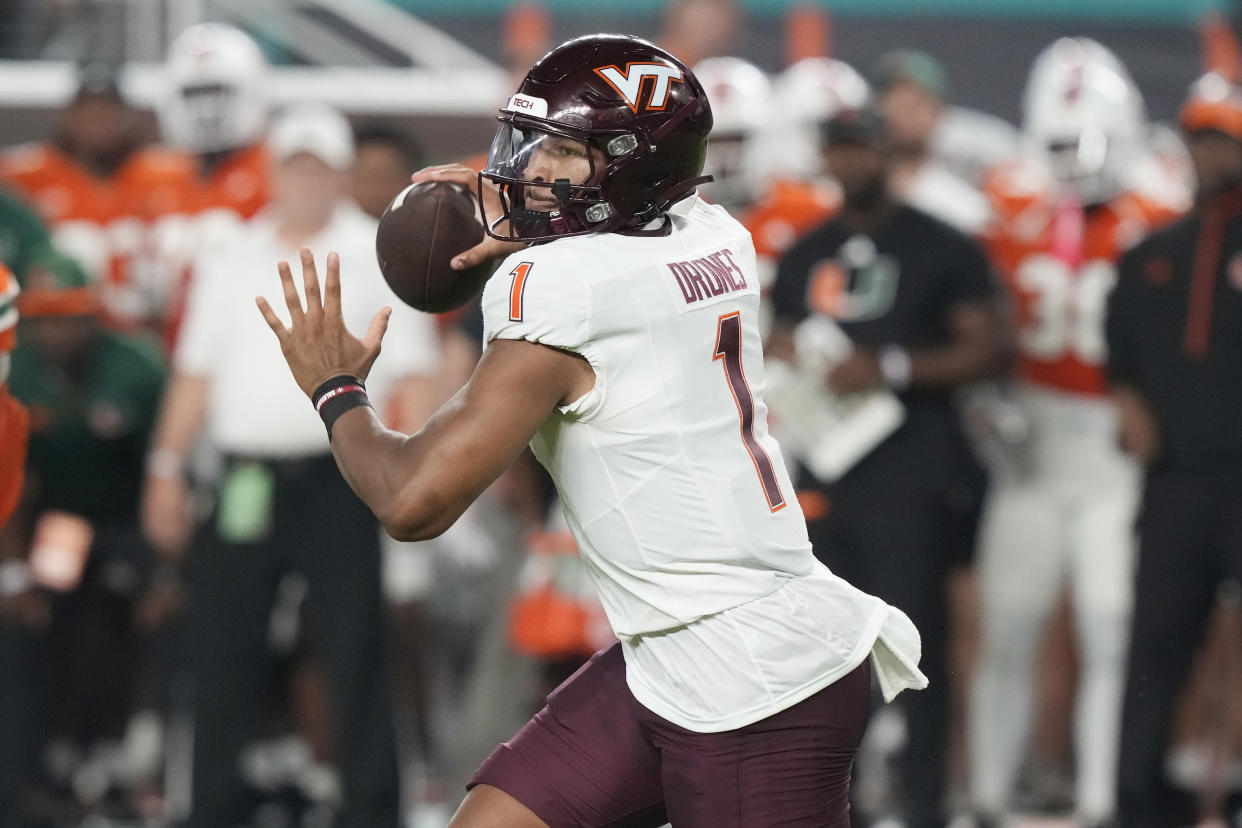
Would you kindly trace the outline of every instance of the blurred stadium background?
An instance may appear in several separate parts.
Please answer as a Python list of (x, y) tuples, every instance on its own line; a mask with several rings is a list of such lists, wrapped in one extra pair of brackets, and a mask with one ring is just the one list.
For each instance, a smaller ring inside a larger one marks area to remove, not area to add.
[[(273, 94), (284, 102), (319, 96), (355, 115), (382, 115), (401, 119), (416, 131), (433, 159), (451, 158), (467, 136), (483, 148), (491, 136), (491, 112), (508, 87), (507, 64), (528, 57), (531, 43), (556, 43), (580, 33), (616, 30), (652, 37), (659, 33), (661, 1), (585, 3), (568, 0), (540, 4), (441, 0), (266, 0), (259, 2), (216, 0), (4, 0), (0, 15), (0, 106), (4, 111), (0, 142), (11, 143), (45, 136), (53, 111), (73, 94), (76, 64), (89, 60), (125, 65), (125, 86), (136, 102), (150, 105), (155, 92), (157, 64), (174, 35), (198, 20), (228, 20), (255, 35), (278, 70)], [(1170, 119), (1191, 81), (1203, 70), (1203, 32), (1231, 10), (1224, 0), (1126, 0), (1026, 2), (1019, 0), (852, 0), (815, 4), (754, 0), (741, 3), (746, 18), (730, 51), (772, 73), (817, 50), (865, 70), (884, 53), (898, 46), (925, 50), (943, 61), (951, 78), (954, 102), (1017, 122), (1025, 75), (1037, 53), (1060, 35), (1095, 37), (1117, 53), (1136, 79), (1154, 119)]]

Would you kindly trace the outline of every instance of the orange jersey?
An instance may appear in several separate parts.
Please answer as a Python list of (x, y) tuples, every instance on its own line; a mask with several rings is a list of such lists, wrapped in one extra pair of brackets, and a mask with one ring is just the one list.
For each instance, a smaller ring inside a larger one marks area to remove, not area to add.
[(4, 264), (0, 262), (0, 360), (6, 363), (0, 367), (0, 529), (4, 526), (16, 507), (21, 492), (29, 426), (29, 418), (23, 406), (7, 393), (7, 353), (14, 348), (17, 317), (15, 306), (18, 293), (16, 278)]
[[(804, 235), (836, 214), (840, 209), (841, 195), (835, 184), (829, 182), (776, 179), (770, 186), (738, 219), (751, 234), (756, 253), (757, 272), (762, 294), (767, 295), (775, 279), (778, 262), (785, 251)], [(761, 322), (761, 331), (766, 331), (768, 318)]]
[(239, 231), (243, 223), (259, 212), (268, 202), (270, 195), (270, 159), (262, 143), (235, 150), (210, 170), (200, 175), (196, 157), (184, 156), (193, 173), (181, 181), (176, 206), (158, 219), (153, 226), (153, 268), (158, 315), (163, 319), (163, 337), (170, 348), (175, 342), (184, 310), (194, 257), (205, 247)]
[(113, 174), (105, 178), (96, 176), (52, 145), (24, 145), (8, 151), (0, 159), (0, 176), (25, 196), (48, 224), (55, 225), (73, 221), (87, 221), (103, 226), (122, 217), (135, 217), (147, 220), (177, 207), (181, 200), (181, 183), (192, 170), (183, 156), (162, 150), (150, 148), (136, 152)]
[(149, 254), (148, 228), (155, 217), (177, 208), (182, 199), (182, 183), (192, 171), (182, 156), (159, 149), (144, 149), (133, 154), (112, 176), (97, 177), (52, 145), (27, 145), (11, 150), (0, 157), (0, 177), (26, 199), (47, 222), (57, 248), (77, 260), (96, 283), (106, 312), (113, 320), (126, 324), (141, 320), (148, 312), (145, 283), (145, 269)]
[(248, 147), (237, 150), (199, 180), (194, 200), (187, 212), (198, 213), (214, 209), (226, 209), (236, 213), (244, 219), (249, 219), (268, 203), (270, 191), (269, 157), (262, 144), (255, 144)]
[(840, 194), (832, 185), (779, 178), (739, 219), (752, 236), (760, 266), (760, 276), (767, 284), (774, 275), (776, 262), (787, 249), (804, 234), (833, 216), (840, 209)]
[(1126, 192), (1106, 204), (1085, 210), (1066, 199), (1059, 202), (1052, 184), (1036, 168), (1018, 163), (998, 167), (988, 174), (984, 187), (996, 217), (984, 240), (1013, 301), (1017, 332), (1019, 376), (1030, 382), (1068, 392), (1096, 395), (1106, 393), (1104, 315), (1107, 299), (1116, 281), (1116, 263), (1122, 253), (1157, 227), (1175, 217), (1178, 211), (1134, 192)]

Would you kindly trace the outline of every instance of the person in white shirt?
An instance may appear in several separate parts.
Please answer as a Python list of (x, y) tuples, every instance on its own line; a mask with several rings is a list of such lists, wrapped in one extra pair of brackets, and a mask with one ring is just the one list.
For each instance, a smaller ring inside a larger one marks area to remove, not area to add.
[(341, 259), (329, 252), (322, 292), (312, 251), (300, 251), (306, 308), (287, 264), (282, 262), (286, 319), (258, 300), (299, 385), (321, 412), (342, 474), (395, 537), (424, 538), (443, 532), (528, 444), (556, 482), (565, 515), (618, 640), (550, 695), (546, 707), (481, 765), (451, 826), (602, 826), (849, 825), (849, 772), (867, 721), (872, 670), (887, 698), (927, 683), (918, 669), (919, 635), (904, 613), (849, 585), (816, 562), (780, 448), (768, 433), (754, 246), (741, 224), (696, 196), (712, 114), (703, 88), (684, 63), (650, 43), (626, 35), (591, 35), (564, 43), (537, 62), (500, 114), (501, 124), (482, 178), (461, 165), (427, 169), (414, 179), (478, 183), (491, 238), (457, 257), (463, 266), (500, 253), (509, 254), (484, 290), (485, 352), (468, 385), (412, 437), (389, 431), (372, 414), (362, 387), (392, 311), (382, 308), (359, 340), (342, 324)]
[[(190, 576), (189, 667), (195, 683), (192, 811), (186, 825), (217, 828), (242, 822), (237, 760), (265, 684), (269, 617), (278, 584), (288, 571), (305, 577), (312, 643), (327, 672), (343, 790), (341, 825), (396, 828), (399, 823), (397, 766), (383, 652), (379, 533), (374, 517), (339, 478), (321, 426), (270, 345), (265, 327), (248, 306), (254, 296), (280, 285), (273, 263), (305, 245), (332, 247), (350, 268), (341, 290), (348, 304), (347, 324), (365, 323), (366, 308), (395, 300), (379, 272), (374, 252), (375, 222), (348, 197), (348, 171), (353, 159), (352, 135), (345, 117), (325, 106), (306, 104), (291, 108), (274, 123), (266, 143), (273, 161), (271, 204), (235, 235), (201, 255), (148, 467), (143, 519), (148, 538), (170, 558), (178, 558), (191, 533), (183, 461), (202, 430), (224, 457), (213, 512), (197, 533), (186, 560)], [(369, 378), (376, 399), (428, 399), (440, 355), (432, 318), (403, 307), (391, 320), (395, 336)]]

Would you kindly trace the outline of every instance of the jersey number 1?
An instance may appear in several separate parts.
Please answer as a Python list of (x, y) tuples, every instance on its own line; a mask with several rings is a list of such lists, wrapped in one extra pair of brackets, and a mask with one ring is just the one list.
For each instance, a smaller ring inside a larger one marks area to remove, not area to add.
[(777, 512), (786, 505), (772, 461), (754, 435), (755, 406), (753, 397), (743, 371), (741, 350), (742, 338), (740, 312), (736, 311), (721, 316), (718, 321), (717, 338), (713, 358), (722, 362), (727, 382), (740, 414), (742, 440), (754, 464), (771, 512)]

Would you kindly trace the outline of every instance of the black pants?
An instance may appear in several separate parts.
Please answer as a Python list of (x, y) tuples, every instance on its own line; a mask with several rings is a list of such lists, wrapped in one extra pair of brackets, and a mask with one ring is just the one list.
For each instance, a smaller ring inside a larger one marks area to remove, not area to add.
[(0, 616), (0, 827), (25, 828), (35, 823), (29, 821), (22, 803), (28, 787), (41, 781), (39, 772), (47, 711), (46, 692), (48, 672), (47, 637), (45, 631), (29, 629), (4, 616)]
[(268, 625), (278, 583), (288, 571), (298, 571), (307, 579), (311, 642), (326, 668), (344, 797), (341, 828), (396, 828), (399, 823), (398, 769), (383, 646), (378, 525), (367, 507), (354, 495), (340, 475), (330, 454), (305, 460), (263, 463), (274, 475), (271, 521), (264, 538), (248, 543), (227, 542), (217, 533), (215, 515), (201, 532), (190, 562), (191, 671), (194, 681), (193, 811), (187, 823), (195, 828), (221, 828), (242, 822), (238, 756), (251, 731), (269, 673)]
[(830, 505), (824, 518), (807, 523), (817, 557), (842, 578), (908, 613), (923, 638), (920, 668), (930, 681), (926, 690), (904, 693), (897, 701), (905, 710), (908, 742), (897, 763), (907, 825), (918, 827), (944, 825), (943, 806), (949, 702), (947, 656), (948, 605), (947, 580), (954, 565), (968, 559), (973, 548), (986, 479), (957, 431), (933, 440), (933, 428), (910, 431), (904, 427), (826, 492)]
[(1133, 616), (1122, 719), (1118, 789), (1120, 825), (1124, 828), (1165, 828), (1197, 821), (1192, 800), (1171, 788), (1163, 769), (1176, 702), (1202, 638), (1222, 580), (1242, 580), (1242, 473), (1241, 469), (1226, 473), (1155, 473), (1148, 476), (1139, 521), (1140, 542)]

